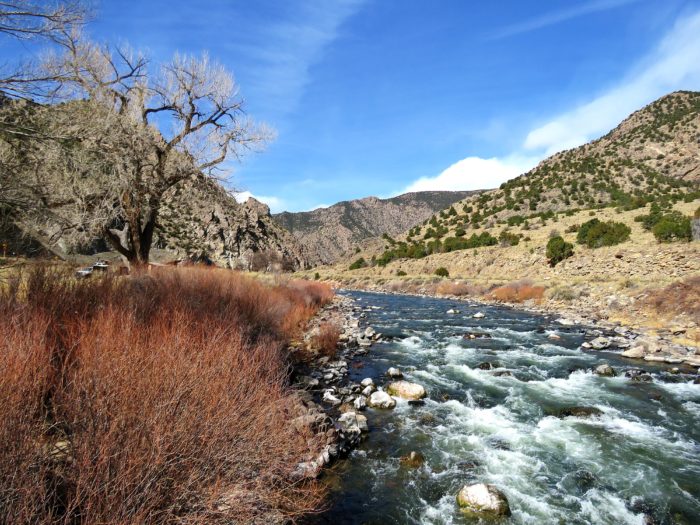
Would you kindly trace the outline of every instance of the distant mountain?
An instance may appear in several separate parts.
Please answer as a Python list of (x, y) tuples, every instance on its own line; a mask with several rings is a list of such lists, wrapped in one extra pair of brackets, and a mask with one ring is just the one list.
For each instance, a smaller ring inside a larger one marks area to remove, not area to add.
[(358, 243), (370, 238), (380, 236), (385, 233), (392, 235), (400, 233), (432, 216), (435, 212), (478, 192), (472, 191), (451, 192), (433, 191), (407, 193), (387, 200), (373, 197), (340, 202), (332, 206), (311, 211), (294, 213), (284, 212), (273, 216), (275, 221), (294, 235), (305, 249), (312, 263), (331, 263), (354, 250)]

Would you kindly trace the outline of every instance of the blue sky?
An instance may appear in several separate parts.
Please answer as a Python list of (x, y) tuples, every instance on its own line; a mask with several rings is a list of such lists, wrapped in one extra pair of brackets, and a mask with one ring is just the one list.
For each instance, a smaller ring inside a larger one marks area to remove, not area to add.
[(148, 52), (154, 62), (165, 61), (176, 51), (197, 54), (204, 51), (234, 72), (251, 116), (277, 129), (277, 139), (263, 152), (229, 164), (232, 188), (251, 193), (270, 204), (273, 211), (306, 209), (370, 195), (384, 197), (415, 189), (472, 189), (493, 187), (533, 166), (549, 154), (602, 135), (632, 111), (676, 88), (700, 90), (700, 0), (520, 0), (500, 2), (403, 0), (104, 0), (96, 3), (96, 17), (88, 29), (93, 39), (127, 43)]

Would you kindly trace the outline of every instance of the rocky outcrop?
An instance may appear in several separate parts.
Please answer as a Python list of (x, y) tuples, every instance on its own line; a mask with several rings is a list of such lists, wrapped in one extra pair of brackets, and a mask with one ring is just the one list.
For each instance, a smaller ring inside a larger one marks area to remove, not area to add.
[(156, 244), (159, 248), (168, 249), (184, 257), (204, 259), (225, 267), (264, 271), (301, 269), (307, 267), (307, 259), (304, 252), (292, 235), (272, 220), (268, 206), (252, 198), (241, 204), (215, 180), (192, 180), (178, 186), (164, 198), (161, 208)]
[(471, 191), (451, 192), (430, 191), (410, 193), (387, 199), (373, 197), (341, 202), (327, 208), (320, 208), (312, 211), (295, 213), (285, 212), (274, 215), (274, 220), (292, 233), (306, 249), (313, 264), (326, 264), (333, 263), (345, 254), (349, 255), (362, 241), (385, 234), (396, 235), (431, 217), (434, 213), (476, 192)]

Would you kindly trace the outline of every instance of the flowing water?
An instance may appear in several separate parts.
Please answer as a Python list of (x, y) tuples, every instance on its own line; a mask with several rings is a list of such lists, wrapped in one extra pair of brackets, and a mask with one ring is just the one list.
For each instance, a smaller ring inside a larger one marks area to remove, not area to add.
[[(692, 374), (671, 375), (666, 367), (642, 363), (641, 367), (653, 374), (653, 383), (634, 382), (622, 375), (604, 378), (591, 373), (591, 368), (605, 360), (620, 372), (640, 365), (610, 352), (580, 351), (586, 333), (582, 327), (560, 325), (552, 318), (502, 307), (491, 307), (438, 299), (353, 292), (349, 293), (366, 309), (366, 323), (393, 339), (377, 344), (362, 361), (364, 367), (351, 369), (351, 380), (372, 377), (378, 385), (386, 384), (385, 371), (393, 365), (403, 370), (406, 380), (423, 384), (429, 393), (424, 406), (414, 406), (400, 400), (394, 411), (367, 410), (371, 430), (366, 441), (345, 461), (338, 462), (327, 478), (333, 490), (328, 510), (311, 521), (316, 524), (461, 524), (474, 522), (459, 512), (454, 497), (462, 485), (481, 482), (496, 484), (506, 495), (513, 514), (504, 524), (700, 524), (700, 385), (694, 385)], [(559, 417), (558, 410), (579, 406), (594, 407), (602, 412), (590, 417)], [(419, 468), (404, 467), (398, 458), (414, 450), (423, 453), (426, 462)], [(465, 332), (488, 333), (492, 338), (464, 339)], [(490, 362), (496, 369), (479, 369), (478, 364)], [(462, 310), (458, 315), (445, 314), (450, 307)], [(471, 318), (477, 310), (487, 314), (483, 319)], [(508, 370), (512, 375), (497, 375)]]

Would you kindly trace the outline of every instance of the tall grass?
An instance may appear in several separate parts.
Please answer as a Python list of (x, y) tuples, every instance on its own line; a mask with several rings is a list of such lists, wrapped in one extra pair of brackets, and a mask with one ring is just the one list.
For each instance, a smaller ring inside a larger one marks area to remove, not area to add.
[(318, 446), (311, 431), (288, 423), (301, 412), (298, 399), (287, 383), (289, 368), (284, 346), (313, 312), (330, 299), (332, 292), (318, 283), (295, 282), (271, 287), (232, 272), (200, 269), (164, 270), (148, 275), (78, 281), (61, 271), (39, 268), (11, 281), (0, 291), (0, 404), (0, 522), (49, 524), (136, 523), (247, 523), (272, 516), (291, 519), (318, 507), (323, 491), (315, 482), (294, 481), (292, 473), (297, 463), (314, 453)]

